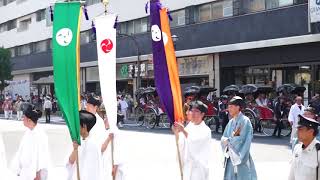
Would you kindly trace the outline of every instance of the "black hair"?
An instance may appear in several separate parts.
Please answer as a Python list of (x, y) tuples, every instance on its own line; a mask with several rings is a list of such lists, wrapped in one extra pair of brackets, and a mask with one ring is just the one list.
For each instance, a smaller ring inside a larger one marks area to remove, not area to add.
[(96, 123), (96, 119), (95, 115), (87, 111), (83, 110), (81, 110), (80, 112), (79, 110), (80, 126), (83, 127), (84, 127), (85, 124), (87, 128), (87, 130), (89, 133), (90, 131)]
[(36, 110), (34, 105), (33, 105), (29, 103), (23, 103), (20, 108), (20, 110), (22, 110), (24, 115), (28, 118), (32, 120), (36, 125), (38, 120), (38, 119), (42, 117), (42, 112), (40, 110)]

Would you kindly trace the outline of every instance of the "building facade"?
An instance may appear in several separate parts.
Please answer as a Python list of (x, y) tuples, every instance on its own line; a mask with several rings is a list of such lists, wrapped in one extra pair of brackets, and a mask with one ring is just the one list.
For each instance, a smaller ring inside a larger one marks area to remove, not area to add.
[[(208, 85), (216, 87), (219, 94), (224, 87), (231, 84), (245, 84), (250, 83), (278, 85), (285, 83), (293, 83), (305, 85), (308, 89), (307, 98), (320, 89), (320, 41), (320, 35), (317, 30), (317, 24), (312, 25), (310, 33), (308, 29), (308, 5), (306, 0), (212, 0), (176, 1), (163, 0), (162, 4), (170, 8), (173, 19), (171, 23), (172, 33), (179, 38), (176, 44), (176, 51), (182, 86), (197, 85)], [(14, 81), (23, 80), (30, 82), (30, 92), (39, 93), (52, 93), (53, 89), (52, 78), (52, 54), (51, 50), (52, 24), (50, 17), (49, 8), (51, 1), (21, 0), (0, 0), (0, 46), (11, 49), (12, 55)], [(117, 82), (118, 91), (125, 92), (132, 94), (138, 86), (146, 87), (154, 85), (149, 19), (144, 10), (146, 0), (127, 1), (126, 0), (110, 1), (109, 11), (119, 14), (119, 20), (117, 44)], [(90, 21), (82, 20), (80, 40), (81, 40), (81, 90), (90, 92), (99, 91), (99, 80), (95, 37), (91, 29), (91, 22), (92, 18), (102, 13), (104, 8), (99, 0), (87, 0)], [(141, 82), (137, 83), (138, 64), (140, 64), (140, 76)]]

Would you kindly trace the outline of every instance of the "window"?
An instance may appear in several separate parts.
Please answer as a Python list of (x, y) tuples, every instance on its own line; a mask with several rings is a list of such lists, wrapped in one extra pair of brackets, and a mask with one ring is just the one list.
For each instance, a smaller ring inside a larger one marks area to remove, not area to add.
[(29, 44), (24, 45), (20, 46), (17, 48), (17, 55), (22, 56), (23, 55), (27, 55), (31, 53), (31, 49)]
[(23, 31), (28, 30), (29, 26), (30, 23), (31, 25), (31, 18), (30, 18), (20, 21), (18, 30), (19, 32)]
[[(53, 22), (51, 21), (51, 17), (50, 8), (48, 8), (50, 7), (46, 8), (45, 13), (46, 25), (48, 26), (52, 26)], [(55, 7), (53, 6), (52, 5), (52, 10), (55, 10), (53, 8)]]
[(6, 0), (0, 0), (0, 7), (3, 6), (7, 5), (6, 4)]
[(279, 0), (279, 7), (281, 7), (286, 6), (293, 5), (293, 0)]
[(172, 22), (171, 20), (170, 25), (171, 27), (175, 27), (185, 25), (186, 22), (185, 21), (186, 16), (184, 8), (183, 10), (176, 11), (171, 13), (172, 18)]
[(126, 30), (127, 25), (126, 27), (126, 22), (122, 22), (121, 24), (120, 22), (120, 33), (122, 34), (126, 34), (127, 32), (127, 28)]
[(10, 51), (12, 59), (14, 56), (15, 58), (15, 48), (11, 48), (9, 49)]
[(7, 23), (2, 23), (4, 24), (0, 24), (0, 33), (3, 32), (7, 31)]
[(7, 30), (9, 31), (16, 28), (17, 26), (17, 21), (15, 20), (10, 20), (12, 21), (8, 21), (7, 24)]
[(96, 4), (101, 2), (101, 0), (86, 0), (86, 4), (88, 5), (91, 5)]
[(266, 9), (272, 9), (280, 7), (279, 6), (279, 0), (267, 0), (266, 3)]
[(47, 41), (45, 40), (46, 41), (41, 41), (34, 43), (34, 52), (36, 53), (43, 52), (47, 51)]
[(128, 21), (127, 24), (127, 34), (131, 35), (132, 34), (134, 33), (134, 22), (132, 21)]
[(199, 20), (200, 22), (207, 21), (211, 20), (211, 4), (203, 4), (205, 5), (200, 5), (199, 8)]
[(80, 35), (80, 44), (85, 44), (89, 43), (90, 40), (89, 31), (83, 31), (85, 32), (81, 32)]
[(245, 0), (243, 1), (244, 9), (245, 13), (249, 13), (254, 12), (265, 10), (265, 0)]
[(147, 18), (144, 18), (140, 19), (134, 20), (134, 33), (140, 33), (147, 32), (148, 28), (148, 20)]
[(43, 20), (46, 19), (46, 10), (44, 9), (37, 11), (36, 16), (36, 21), (38, 22)]
[(233, 16), (233, 1), (231, 0), (226, 0), (228, 1), (224, 1), (223, 4), (223, 17), (229, 17)]

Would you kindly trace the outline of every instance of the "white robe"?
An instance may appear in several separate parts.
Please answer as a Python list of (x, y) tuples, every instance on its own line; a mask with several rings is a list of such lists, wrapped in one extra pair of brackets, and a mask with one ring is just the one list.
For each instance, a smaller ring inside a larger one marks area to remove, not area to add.
[[(96, 143), (94, 138), (89, 135), (86, 139), (81, 141), (81, 146), (79, 146), (78, 151), (79, 163), (80, 179), (83, 180), (106, 180), (103, 176), (102, 169), (102, 165), (101, 148)], [(68, 161), (67, 166), (68, 176), (68, 180), (76, 180), (77, 178), (76, 165), (76, 161), (74, 164), (70, 164)]]
[(36, 177), (36, 173), (40, 171), (41, 180), (46, 180), (48, 175), (49, 157), (48, 138), (45, 132), (37, 125), (33, 130), (27, 129), (23, 137), (18, 150), (12, 162), (11, 166), (14, 174), (19, 175), (18, 178), (20, 180), (32, 180)]
[[(118, 167), (116, 174), (116, 180), (125, 180), (127, 175), (127, 169), (125, 159), (126, 161), (125, 154), (127, 153), (123, 153), (124, 149), (122, 141), (123, 137), (121, 131), (122, 130), (115, 129), (111, 130), (107, 130), (108, 135), (111, 131), (114, 135), (114, 150), (113, 155), (114, 165), (117, 165)], [(111, 175), (112, 169), (112, 162), (111, 143), (110, 143), (107, 148), (106, 150), (103, 154), (103, 165), (104, 171), (103, 169), (104, 176), (106, 180), (112, 180), (112, 173)]]
[(179, 135), (179, 145), (181, 156), (183, 166), (184, 180), (208, 180), (209, 178), (210, 161), (213, 154), (212, 148), (211, 137), (211, 131), (207, 125), (203, 122), (198, 125), (193, 124), (195, 123), (190, 122), (185, 129), (188, 133), (187, 139), (181, 132)]

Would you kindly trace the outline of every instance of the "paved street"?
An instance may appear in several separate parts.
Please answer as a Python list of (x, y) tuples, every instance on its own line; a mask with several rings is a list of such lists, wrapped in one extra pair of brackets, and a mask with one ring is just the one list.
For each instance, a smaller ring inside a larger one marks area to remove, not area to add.
[[(145, 130), (141, 128), (126, 127), (122, 132), (123, 134), (124, 147), (127, 153), (124, 155), (127, 160), (127, 164), (128, 180), (179, 180), (179, 172), (176, 155), (175, 142), (174, 137), (168, 129)], [(266, 137), (255, 136), (254, 142), (251, 149), (252, 155), (256, 165), (259, 180), (286, 180), (289, 169), (290, 151), (288, 147), (288, 138), (279, 139)], [(39, 124), (48, 132), (52, 166), (49, 176), (50, 180), (65, 179), (64, 165), (71, 150), (71, 143), (69, 138), (68, 131), (65, 125)], [(22, 122), (4, 120), (0, 120), (0, 132), (4, 139), (7, 161), (10, 162), (17, 148), (23, 134), (24, 128)], [(213, 135), (212, 141), (214, 148), (214, 157), (212, 160), (213, 166), (211, 179), (222, 179), (223, 170), (222, 165), (223, 159), (219, 141), (220, 135)]]

